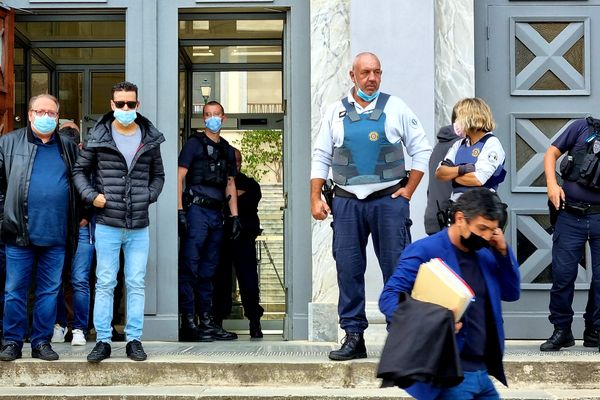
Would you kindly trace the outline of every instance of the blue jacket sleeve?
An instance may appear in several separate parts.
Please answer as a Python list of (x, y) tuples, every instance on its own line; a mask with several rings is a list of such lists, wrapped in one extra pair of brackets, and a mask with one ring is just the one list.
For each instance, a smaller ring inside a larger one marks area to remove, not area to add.
[(414, 284), (419, 267), (422, 263), (430, 260), (423, 247), (419, 245), (419, 242), (415, 242), (404, 249), (396, 269), (385, 285), (379, 300), (379, 307), (381, 312), (385, 315), (388, 322), (391, 321), (393, 315), (398, 306), (398, 297), (399, 293), (404, 292), (410, 293)]
[(497, 265), (496, 274), (500, 290), (501, 300), (509, 302), (516, 301), (520, 298), (520, 275), (519, 266), (511, 247), (509, 246), (507, 255), (503, 256), (496, 251), (492, 252), (495, 258)]

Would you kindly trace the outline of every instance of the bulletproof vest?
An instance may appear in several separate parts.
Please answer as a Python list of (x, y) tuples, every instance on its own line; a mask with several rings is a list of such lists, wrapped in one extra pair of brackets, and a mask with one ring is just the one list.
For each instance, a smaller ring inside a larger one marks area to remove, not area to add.
[(561, 177), (566, 180), (576, 182), (590, 189), (596, 190), (600, 190), (600, 120), (589, 117), (586, 118), (591, 134), (585, 139), (585, 145), (569, 151), (562, 161), (560, 167)]
[(227, 183), (228, 173), (228, 157), (230, 144), (222, 137), (218, 143), (213, 142), (203, 133), (191, 136), (189, 140), (199, 140), (201, 144), (200, 149), (200, 155), (194, 159), (186, 175), (186, 187), (190, 188), (197, 185), (205, 185), (225, 188)]
[[(455, 157), (455, 165), (466, 164), (475, 164), (484, 146), (488, 139), (494, 136), (493, 134), (489, 133), (484, 136), (476, 143), (470, 146), (467, 146), (468, 140), (467, 138), (463, 139)], [(497, 190), (498, 185), (503, 182), (506, 176), (506, 171), (504, 168), (504, 161), (501, 166), (499, 165), (492, 175), (482, 186), (490, 189)], [(474, 186), (465, 186), (453, 180), (452, 184), (453, 188), (453, 193), (463, 193)]]
[(342, 102), (345, 108), (345, 115), (343, 120), (344, 138), (342, 146), (334, 148), (333, 154), (332, 169), (333, 180), (340, 185), (353, 185), (379, 183), (401, 179), (406, 176), (403, 150), (400, 142), (393, 144), (388, 141), (385, 132), (385, 124), (386, 116), (383, 110), (389, 98), (388, 94), (382, 93), (378, 96), (375, 108), (372, 113), (358, 114), (354, 106), (348, 102), (347, 97), (342, 98)]

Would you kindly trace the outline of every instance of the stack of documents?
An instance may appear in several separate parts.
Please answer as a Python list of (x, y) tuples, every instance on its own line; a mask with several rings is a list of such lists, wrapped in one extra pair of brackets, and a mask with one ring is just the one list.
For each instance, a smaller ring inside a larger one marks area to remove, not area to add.
[(473, 298), (474, 293), (467, 283), (439, 258), (434, 258), (420, 266), (411, 295), (411, 297), (417, 300), (436, 304), (447, 308), (454, 311), (456, 321), (458, 322)]

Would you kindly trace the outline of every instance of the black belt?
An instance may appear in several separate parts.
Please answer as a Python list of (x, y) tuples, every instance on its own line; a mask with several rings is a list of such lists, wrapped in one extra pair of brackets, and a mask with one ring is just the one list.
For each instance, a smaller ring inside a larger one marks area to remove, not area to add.
[[(395, 192), (406, 185), (408, 178), (403, 178), (400, 182), (392, 186), (372, 193), (362, 200), (369, 200), (378, 198), (393, 194)], [(343, 189), (339, 186), (336, 185), (334, 189), (334, 195), (341, 197), (358, 199), (356, 195)]]
[(224, 204), (223, 202), (218, 200), (212, 199), (208, 197), (197, 196), (193, 196), (191, 200), (191, 204), (197, 205), (206, 208), (212, 209), (219, 210), (223, 208)]
[(600, 204), (594, 204), (575, 202), (571, 201), (567, 201), (564, 205), (565, 212), (566, 211), (576, 215), (600, 214)]

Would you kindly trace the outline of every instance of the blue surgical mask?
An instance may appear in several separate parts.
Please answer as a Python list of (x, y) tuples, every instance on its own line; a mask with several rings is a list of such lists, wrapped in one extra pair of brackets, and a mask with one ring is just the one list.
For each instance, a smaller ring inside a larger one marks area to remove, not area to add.
[(219, 132), (222, 126), (222, 119), (217, 116), (213, 116), (206, 119), (205, 120), (205, 125), (208, 130), (214, 133), (215, 133)]
[(376, 98), (377, 98), (380, 93), (380, 91), (377, 91), (375, 92), (371, 95), (369, 95), (364, 92), (359, 88), (358, 87), (357, 94), (361, 99), (362, 99), (367, 102), (370, 102)]
[(117, 121), (123, 126), (127, 126), (134, 122), (137, 116), (136, 110), (130, 110), (126, 111), (118, 108), (114, 110), (114, 116)]
[(57, 122), (55, 118), (52, 118), (47, 115), (43, 115), (42, 117), (35, 117), (33, 122), (33, 126), (34, 126), (36, 130), (43, 134), (47, 134), (53, 132), (57, 126)]

